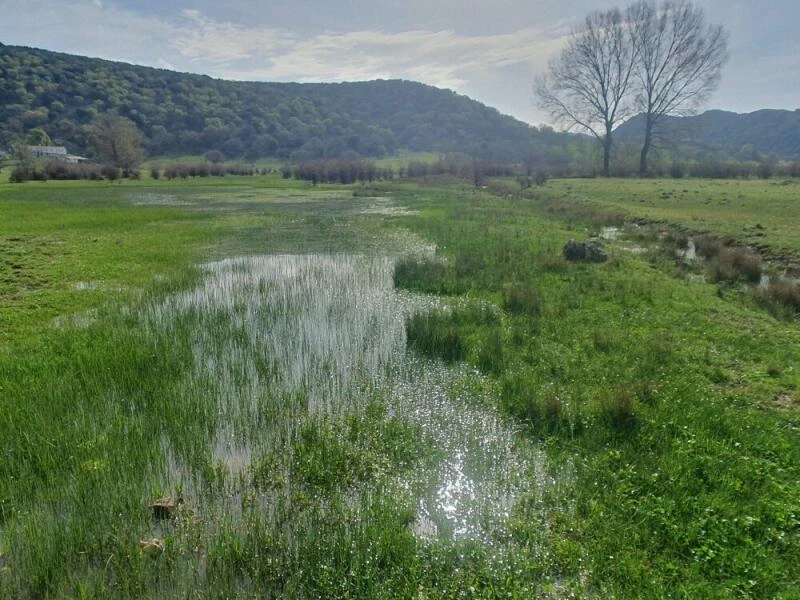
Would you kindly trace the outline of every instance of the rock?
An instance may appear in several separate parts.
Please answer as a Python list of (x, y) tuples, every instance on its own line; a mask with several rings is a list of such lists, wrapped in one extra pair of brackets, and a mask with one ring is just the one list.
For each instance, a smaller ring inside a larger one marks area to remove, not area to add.
[(138, 545), (142, 553), (154, 559), (158, 558), (164, 551), (164, 546), (163, 541), (157, 538), (153, 538), (148, 540), (141, 540)]
[(570, 261), (595, 262), (604, 262), (608, 260), (608, 255), (602, 251), (603, 245), (599, 240), (593, 240), (582, 242), (572, 239), (570, 239), (564, 247), (563, 252), (566, 259)]
[(178, 508), (185, 502), (181, 496), (174, 498), (171, 496), (166, 496), (156, 500), (150, 505), (153, 512), (153, 517), (158, 520), (167, 519), (174, 516)]

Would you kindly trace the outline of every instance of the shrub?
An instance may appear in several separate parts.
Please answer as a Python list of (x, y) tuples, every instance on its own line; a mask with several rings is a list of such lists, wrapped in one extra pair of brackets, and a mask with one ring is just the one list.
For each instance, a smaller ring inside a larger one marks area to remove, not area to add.
[(671, 165), (670, 170), (670, 177), (677, 179), (681, 179), (685, 177), (686, 173), (686, 166), (682, 163), (676, 162)]
[(775, 316), (791, 318), (800, 312), (800, 283), (793, 281), (780, 279), (771, 283), (768, 287), (760, 291), (760, 300)]
[(708, 259), (716, 257), (725, 246), (725, 245), (721, 239), (714, 236), (706, 235), (698, 236), (694, 239), (695, 245), (696, 253)]
[(114, 181), (119, 179), (120, 174), (119, 169), (113, 166), (109, 165), (105, 165), (101, 167), (101, 176), (110, 181)]
[(745, 248), (737, 247), (735, 248), (726, 248), (720, 251), (710, 264), (711, 276), (714, 281), (733, 281), (742, 278), (752, 283), (757, 283), (760, 279), (762, 271), (761, 257), (757, 253)]

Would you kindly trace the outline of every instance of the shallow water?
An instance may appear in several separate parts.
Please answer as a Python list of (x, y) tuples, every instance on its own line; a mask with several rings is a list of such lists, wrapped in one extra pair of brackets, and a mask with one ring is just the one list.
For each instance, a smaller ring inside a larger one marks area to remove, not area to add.
[[(151, 307), (145, 318), (152, 328), (167, 333), (189, 323), (195, 366), (184, 387), (187, 397), (201, 392), (216, 400), (217, 426), (209, 445), (214, 459), (233, 477), (248, 470), (254, 457), (273, 451), (285, 451), (285, 444), (304, 422), (358, 412), (375, 396), (383, 398), (391, 414), (416, 424), (433, 444), (438, 460), (394, 483), (418, 509), (412, 528), (423, 539), (475, 539), (494, 544), (505, 536), (505, 526), (517, 498), (549, 485), (542, 453), (524, 440), (490, 407), (496, 403), (489, 385), (479, 373), (465, 366), (450, 367), (415, 357), (407, 351), (404, 325), (407, 314), (438, 305), (435, 299), (395, 292), (392, 281), (393, 259), (389, 257), (318, 255), (274, 255), (228, 259), (204, 265), (205, 280), (197, 287)], [(201, 485), (169, 436), (163, 438), (169, 479), (181, 479), (183, 489), (195, 494)], [(271, 513), (291, 497), (291, 480), (284, 489), (261, 493), (254, 504)], [(240, 505), (205, 507), (208, 520), (224, 518), (241, 511)]]
[(493, 401), (491, 391), (482, 375), (465, 366), (452, 367), (408, 357), (405, 364), (405, 372), (395, 384), (390, 405), (394, 410), (419, 424), (441, 452), (442, 459), (416, 476), (422, 491), (414, 531), (423, 538), (443, 537), (477, 539), (492, 543), (508, 534), (505, 527), (517, 498), (536, 489), (540, 491), (550, 484), (541, 451), (526, 443), (503, 418), (486, 405)]

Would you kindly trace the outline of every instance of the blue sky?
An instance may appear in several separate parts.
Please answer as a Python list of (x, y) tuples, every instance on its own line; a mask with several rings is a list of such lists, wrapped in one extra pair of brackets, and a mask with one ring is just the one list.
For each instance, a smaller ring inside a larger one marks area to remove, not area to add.
[[(34, 47), (241, 80), (286, 81), (334, 81), (397, 78), (411, 79), (455, 90), (535, 125), (549, 120), (535, 105), (530, 92), (535, 75), (545, 70), (549, 59), (557, 54), (569, 32), (590, 11), (620, 5), (615, 2), (576, 0), (407, 0), (400, 2), (357, 0), (306, 0), (257, 2), (249, 0), (166, 2), (159, 0), (0, 0), (0, 42)], [(795, 0), (707, 0), (694, 2), (705, 9), (708, 22), (723, 24), (730, 34), (730, 60), (723, 72), (722, 83), (706, 106), (744, 112), (765, 108), (800, 109), (800, 37), (795, 30), (800, 19), (800, 3)]]

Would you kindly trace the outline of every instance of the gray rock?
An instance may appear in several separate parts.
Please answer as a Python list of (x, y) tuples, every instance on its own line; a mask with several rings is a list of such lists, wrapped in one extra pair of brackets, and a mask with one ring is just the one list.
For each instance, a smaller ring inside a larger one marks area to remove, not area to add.
[(581, 262), (604, 262), (608, 260), (608, 255), (602, 251), (603, 245), (599, 240), (593, 240), (582, 242), (572, 239), (565, 244), (563, 251), (565, 258), (570, 261)]

